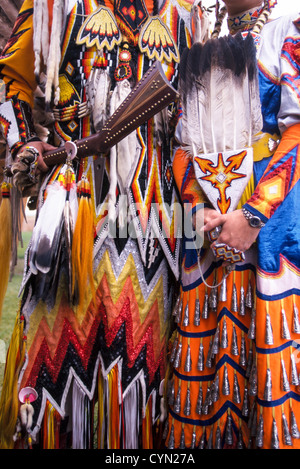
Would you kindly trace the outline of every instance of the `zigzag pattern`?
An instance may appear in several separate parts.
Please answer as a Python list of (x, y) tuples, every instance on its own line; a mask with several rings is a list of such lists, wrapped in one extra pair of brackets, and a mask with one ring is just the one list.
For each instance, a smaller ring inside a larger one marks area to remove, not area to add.
[(142, 370), (148, 397), (154, 389), (158, 390), (159, 384), (164, 375), (165, 363), (166, 330), (164, 323), (164, 306), (163, 281), (160, 274), (155, 286), (146, 299), (142, 295), (137, 274), (133, 267), (132, 255), (128, 258), (117, 280), (113, 272), (108, 253), (102, 257), (96, 275), (98, 287), (95, 301), (88, 304), (85, 314), (78, 315), (71, 309), (63, 292), (65, 286), (60, 286), (55, 307), (50, 314), (39, 304), (30, 315), (31, 327), (31, 334), (28, 338), (28, 364), (22, 379), (22, 386), (32, 386), (37, 390), (39, 397), (35, 404), (37, 417), (39, 416), (45, 392), (57, 403), (62, 413), (64, 412), (64, 399), (71, 383), (70, 372), (80, 380), (80, 385), (85, 388), (88, 396), (93, 391), (94, 377), (97, 372), (99, 353), (106, 371), (116, 361), (120, 361), (122, 386), (124, 392)]

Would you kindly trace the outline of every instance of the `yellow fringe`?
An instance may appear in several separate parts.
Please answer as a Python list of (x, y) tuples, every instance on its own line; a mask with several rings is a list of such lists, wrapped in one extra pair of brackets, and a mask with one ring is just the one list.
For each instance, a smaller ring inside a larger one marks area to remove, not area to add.
[(90, 192), (90, 188), (87, 179), (84, 179), (80, 187), (81, 193), (79, 202), (78, 213), (74, 233), (72, 247), (72, 291), (74, 295), (76, 287), (78, 290), (78, 295), (79, 297), (78, 308), (81, 313), (83, 308), (87, 290), (87, 285), (89, 284), (92, 292), (93, 300), (95, 296), (95, 289), (93, 275), (93, 254), (94, 232), (94, 215), (92, 202), (89, 196)]
[(18, 393), (18, 379), (20, 370), (24, 362), (25, 352), (25, 342), (23, 338), (24, 325), (24, 321), (20, 319), (18, 314), (12, 335), (10, 346), (8, 351), (5, 371), (3, 383), (3, 389), (0, 402), (0, 449), (12, 449), (14, 445), (13, 438), (15, 431), (19, 408)]
[(153, 445), (152, 424), (152, 399), (151, 396), (146, 406), (145, 412), (145, 416), (143, 420), (142, 427), (143, 431), (142, 432), (142, 441), (143, 449), (153, 449)]
[(104, 449), (104, 434), (103, 430), (104, 420), (104, 405), (103, 398), (104, 394), (103, 377), (100, 369), (99, 371), (98, 384), (98, 449)]
[(0, 320), (2, 316), (2, 311), (4, 299), (6, 292), (9, 279), (10, 271), (11, 254), (12, 234), (12, 221), (11, 204), (9, 196), (10, 191), (10, 187), (8, 183), (3, 182), (1, 187), (2, 195), (2, 199), (0, 209), (0, 224), (1, 228), (0, 233), (0, 260), (1, 258), (0, 267)]
[(120, 447), (119, 419), (119, 406), (118, 383), (118, 365), (116, 365), (111, 371), (108, 376), (109, 390), (109, 449), (119, 449)]

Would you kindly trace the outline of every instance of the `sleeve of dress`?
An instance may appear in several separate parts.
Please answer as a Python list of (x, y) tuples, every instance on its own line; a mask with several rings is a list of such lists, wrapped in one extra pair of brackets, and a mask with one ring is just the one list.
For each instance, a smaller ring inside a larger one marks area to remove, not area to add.
[(205, 197), (196, 179), (192, 160), (185, 151), (180, 147), (176, 152), (173, 161), (173, 171), (177, 187), (181, 196), (181, 200), (187, 212), (192, 211), (192, 215), (200, 208), (208, 205), (207, 199)]
[(34, 91), (35, 91), (37, 84), (34, 73), (33, 25), (33, 0), (25, 0), (17, 18), (10, 37), (2, 52), (0, 59), (0, 76), (2, 93), (0, 107), (0, 127), (3, 135), (13, 157), (21, 146), (31, 140), (37, 139), (33, 123), (32, 112)]
[(300, 20), (298, 25), (294, 22), (290, 21), (289, 35), (288, 33), (282, 42), (283, 45), (281, 49), (278, 76), (281, 78), (278, 84), (280, 87), (280, 104), (277, 116), (278, 120), (278, 124), (282, 137), (278, 146), (263, 175), (255, 189), (254, 193), (244, 206), (249, 211), (258, 216), (266, 223), (285, 199), (299, 179), (300, 173), (300, 88), (299, 84), (300, 80), (300, 39), (299, 30)]

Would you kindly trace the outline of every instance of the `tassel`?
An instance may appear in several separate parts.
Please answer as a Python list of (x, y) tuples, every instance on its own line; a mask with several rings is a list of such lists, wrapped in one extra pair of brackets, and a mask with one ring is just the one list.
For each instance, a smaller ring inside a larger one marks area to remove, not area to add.
[(184, 313), (183, 326), (186, 327), (189, 325), (189, 300), (188, 300), (186, 305), (185, 308)]
[(295, 358), (295, 356), (292, 352), (291, 354), (291, 375), (290, 380), (292, 385), (298, 386), (299, 384), (299, 380), (297, 372), (297, 368)]
[(196, 298), (195, 303), (194, 321), (194, 326), (199, 326), (200, 324), (200, 303), (198, 298)]
[(217, 372), (215, 379), (212, 386), (212, 391), (211, 396), (213, 404), (214, 403), (218, 401), (220, 396), (219, 389), (219, 372)]
[[(285, 364), (283, 358), (281, 358), (281, 390), (285, 392), (289, 392), (290, 391), (290, 387), (286, 371), (285, 366)], [(282, 357), (282, 354), (281, 355)]]
[(283, 409), (282, 411), (282, 418), (283, 436), (283, 440), (286, 446), (292, 446), (292, 440), (286, 416), (285, 415)]
[(199, 345), (199, 350), (197, 366), (197, 370), (199, 371), (203, 371), (204, 369), (204, 350), (202, 340), (201, 338), (200, 347)]
[(177, 315), (178, 309), (180, 305), (180, 304), (182, 301), (181, 295), (178, 295), (173, 311), (172, 314), (175, 318)]
[(292, 438), (298, 439), (300, 438), (300, 434), (296, 420), (294, 413), (291, 407), (290, 414), (291, 430), (291, 434)]
[[(231, 311), (237, 313), (238, 311), (238, 305), (237, 290), (236, 285), (234, 282), (232, 292), (231, 307)], [(234, 273), (235, 275), (235, 272)]]
[(202, 410), (203, 415), (208, 415), (210, 407), (211, 407), (212, 403), (211, 392), (211, 387), (209, 383), (208, 385), (204, 402)]
[(175, 322), (178, 324), (180, 324), (182, 315), (183, 305), (183, 301), (182, 298), (179, 304), (179, 307), (178, 307), (175, 319)]
[(184, 425), (182, 427), (180, 441), (179, 449), (185, 449), (185, 440)]
[(191, 356), (191, 351), (190, 346), (188, 343), (186, 359), (184, 369), (184, 371), (188, 373), (190, 372), (192, 367)]
[(272, 429), (271, 445), (271, 449), (279, 449), (279, 442), (277, 426), (275, 418), (273, 416)]
[(242, 333), (241, 344), (240, 352), (239, 365), (243, 367), (245, 367), (247, 363), (246, 356), (246, 344), (245, 340), (244, 333)]
[(70, 302), (72, 298), (72, 246), (74, 230), (74, 226), (76, 221), (78, 209), (78, 203), (76, 191), (75, 176), (73, 169), (69, 166), (66, 171), (65, 177), (66, 191), (66, 198), (64, 210), (63, 214), (64, 226), (64, 230), (66, 245), (66, 251), (68, 271), (69, 298)]
[(200, 383), (199, 388), (199, 390), (197, 400), (196, 411), (197, 415), (202, 415), (203, 401), (203, 394), (202, 383)]
[(256, 396), (257, 394), (257, 370), (256, 363), (253, 361), (250, 375), (249, 380), (250, 385), (249, 390), (249, 396)]
[(273, 345), (274, 342), (273, 337), (273, 333), (270, 318), (269, 314), (267, 312), (266, 319), (266, 323), (265, 340), (265, 344), (268, 345)]
[(228, 372), (226, 364), (224, 366), (223, 382), (222, 385), (222, 393), (225, 397), (226, 396), (230, 395), (230, 387), (228, 375)]
[(282, 307), (281, 312), (281, 338), (283, 339), (290, 340), (290, 334), (288, 326), (286, 316), (285, 311)]
[(249, 278), (248, 286), (246, 294), (245, 302), (245, 306), (250, 309), (252, 309), (254, 305), (253, 300), (253, 293), (251, 283)]
[(206, 430), (204, 427), (203, 431), (198, 447), (198, 449), (204, 449), (206, 444)]
[(246, 312), (245, 307), (245, 295), (244, 288), (245, 287), (241, 286), (240, 291), (240, 297), (239, 314), (241, 316), (245, 316)]
[(233, 395), (233, 402), (239, 404), (241, 403), (240, 389), (236, 372), (234, 374), (234, 378)]
[(0, 319), (1, 321), (3, 304), (9, 280), (12, 248), (12, 215), (10, 197), (10, 185), (4, 181), (1, 186), (1, 191), (2, 197), (0, 209), (0, 224), (1, 228), (0, 235), (0, 257), (1, 261), (0, 266)]
[(296, 305), (297, 304), (294, 304), (293, 309), (293, 333), (298, 334), (300, 334), (300, 330), (299, 315), (298, 309)]
[(181, 409), (181, 386), (179, 382), (178, 392), (177, 390), (177, 392), (175, 401), (174, 406), (174, 412), (178, 414), (180, 413)]
[(212, 347), (212, 353), (213, 355), (217, 355), (219, 352), (219, 325), (217, 325), (217, 328), (214, 337)]
[(215, 449), (222, 449), (222, 442), (221, 431), (219, 425), (220, 424), (218, 424), (216, 432), (215, 441)]
[(188, 416), (191, 414), (191, 407), (190, 390), (188, 386), (187, 393), (184, 408), (184, 413), (187, 417)]
[(256, 313), (255, 309), (252, 309), (251, 316), (251, 320), (248, 332), (248, 337), (250, 340), (254, 340), (256, 335)]
[(172, 424), (169, 438), (168, 445), (168, 449), (175, 449), (175, 445), (174, 430), (174, 424)]
[(243, 406), (242, 407), (242, 414), (244, 417), (248, 417), (249, 413), (249, 404), (248, 389), (246, 385), (244, 388)]
[(204, 302), (202, 312), (202, 318), (204, 319), (208, 319), (209, 313), (209, 297), (207, 291), (205, 291), (204, 300)]
[(258, 448), (262, 448), (263, 447), (264, 435), (264, 423), (263, 414), (261, 410), (256, 433), (256, 445)]
[(191, 449), (195, 449), (196, 447), (196, 436), (195, 427), (192, 434)]
[(94, 232), (94, 215), (91, 197), (90, 185), (87, 178), (84, 174), (79, 185), (79, 200), (78, 213), (74, 232), (72, 250), (72, 292), (74, 296), (75, 291), (78, 291), (78, 308), (81, 313), (83, 308), (88, 285), (90, 286), (93, 300), (95, 297), (95, 289), (93, 275), (93, 254)]
[(178, 342), (178, 337), (176, 337), (173, 342), (173, 343), (170, 356), (170, 364), (173, 364), (175, 359), (176, 353)]
[(213, 449), (213, 426), (212, 426), (210, 434), (208, 440), (207, 445), (207, 449)]
[(233, 444), (233, 440), (232, 421), (232, 417), (230, 411), (228, 411), (227, 423), (226, 427), (225, 436), (225, 444), (229, 446), (232, 446)]
[(272, 401), (272, 384), (271, 371), (268, 367), (266, 374), (266, 379), (264, 393), (264, 400), (268, 401), (268, 402)]
[(228, 346), (228, 339), (227, 326), (226, 317), (224, 317), (223, 322), (222, 332), (221, 339), (220, 347), (223, 349), (226, 349)]
[(212, 353), (213, 341), (211, 337), (210, 342), (207, 358), (206, 361), (206, 367), (208, 368), (212, 368), (213, 364), (213, 355)]
[(235, 325), (233, 325), (232, 341), (231, 348), (231, 354), (238, 357), (239, 353), (237, 341), (237, 335), (235, 327)]
[(244, 445), (243, 438), (242, 428), (240, 427), (239, 429), (237, 445), (237, 449), (244, 449)]
[(178, 346), (174, 362), (174, 368), (178, 368), (179, 367), (181, 363), (182, 348), (182, 344), (181, 341), (178, 345)]
[(24, 330), (24, 318), (18, 314), (15, 323), (11, 339), (10, 346), (8, 350), (2, 391), (0, 403), (0, 433), (1, 449), (13, 449), (14, 442), (13, 441), (18, 415), (19, 406), (18, 397), (18, 382), (19, 374), (24, 362), (25, 354), (25, 341), (23, 336)]
[(227, 300), (227, 281), (225, 276), (223, 276), (223, 277), (220, 289), (219, 300), (221, 302), (226, 302)]
[(209, 307), (213, 313), (217, 311), (218, 300), (217, 293), (217, 289), (216, 287), (212, 287), (209, 297)]

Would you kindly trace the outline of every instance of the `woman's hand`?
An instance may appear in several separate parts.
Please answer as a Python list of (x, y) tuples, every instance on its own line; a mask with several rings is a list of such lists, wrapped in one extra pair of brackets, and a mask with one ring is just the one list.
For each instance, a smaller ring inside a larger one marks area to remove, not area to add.
[[(204, 227), (209, 223), (213, 223), (216, 218), (219, 218), (219, 212), (218, 212), (214, 209), (209, 208), (205, 207), (206, 208), (199, 209), (193, 216), (193, 225), (198, 233), (202, 235), (203, 237), (203, 232), (206, 231), (210, 231), (208, 230), (204, 230)], [(218, 226), (219, 222), (216, 226)]]
[(240, 209), (226, 214), (219, 214), (217, 211), (215, 215), (208, 217), (206, 222), (203, 227), (203, 232), (208, 232), (220, 225), (222, 226), (222, 230), (218, 238), (214, 243), (224, 243), (231, 247), (244, 252), (251, 247), (251, 246), (255, 241), (259, 233), (260, 229), (251, 227)]

